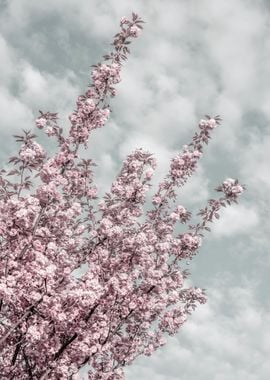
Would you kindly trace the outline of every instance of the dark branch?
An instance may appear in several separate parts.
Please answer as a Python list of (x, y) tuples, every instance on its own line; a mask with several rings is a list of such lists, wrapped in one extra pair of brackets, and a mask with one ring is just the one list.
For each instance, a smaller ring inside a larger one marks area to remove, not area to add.
[(12, 359), (11, 364), (14, 365), (15, 365), (17, 357), (21, 348), (22, 343), (21, 341), (22, 335), (20, 335), (20, 336), (16, 345), (16, 346)]
[(23, 355), (25, 362), (27, 371), (30, 379), (32, 380), (33, 378), (32, 367), (31, 367), (27, 356), (25, 352), (25, 350), (23, 350)]
[(66, 341), (54, 355), (53, 360), (57, 360), (62, 354), (67, 347), (77, 338), (78, 334), (76, 333)]

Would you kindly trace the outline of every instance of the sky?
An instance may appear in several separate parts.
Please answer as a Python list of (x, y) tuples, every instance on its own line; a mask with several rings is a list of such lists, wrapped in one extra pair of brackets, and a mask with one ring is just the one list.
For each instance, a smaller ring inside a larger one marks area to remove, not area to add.
[[(117, 89), (117, 97), (111, 102), (112, 116), (106, 127), (91, 134), (88, 150), (82, 153), (85, 157), (93, 158), (98, 165), (96, 169), (96, 182), (102, 194), (107, 191), (121, 167), (121, 161), (135, 148), (143, 147), (156, 155), (158, 166), (154, 179), (156, 186), (167, 172), (170, 159), (181, 150), (183, 144), (189, 143), (199, 121), (206, 114), (221, 115), (223, 122), (214, 132), (196, 173), (179, 193), (179, 202), (196, 214), (215, 193), (214, 188), (228, 177), (238, 178), (247, 188), (238, 205), (225, 209), (206, 237), (199, 253), (189, 265), (192, 284), (207, 289), (208, 303), (197, 308), (176, 336), (169, 339), (167, 345), (149, 357), (142, 357), (126, 370), (126, 380), (196, 380), (268, 380), (270, 376), (269, 352), (270, 348), (269, 250), (270, 134), (269, 58), (270, 52), (270, 4), (268, 0), (170, 0), (166, 1), (82, 0), (0, 0), (0, 160), (3, 167), (16, 148), (12, 136), (24, 129), (34, 129), (34, 122), (39, 110), (57, 112), (64, 128), (68, 128), (67, 116), (74, 110), (77, 96), (85, 91), (90, 80), (90, 66), (100, 61), (102, 55), (110, 51), (110, 42), (119, 28), (119, 19), (136, 11), (146, 22), (143, 34), (131, 46), (132, 54), (123, 69), (122, 81)], [(41, 137), (41, 141), (51, 150), (46, 139)]]

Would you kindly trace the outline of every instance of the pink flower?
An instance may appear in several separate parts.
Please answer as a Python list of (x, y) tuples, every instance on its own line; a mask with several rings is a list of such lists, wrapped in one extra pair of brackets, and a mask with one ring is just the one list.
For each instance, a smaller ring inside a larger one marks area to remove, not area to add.
[(230, 187), (235, 184), (235, 179), (229, 178), (227, 178), (223, 183), (224, 186)]
[(131, 36), (136, 38), (138, 37), (140, 33), (140, 29), (136, 26), (134, 26), (136, 25), (132, 26), (129, 30)]
[(217, 124), (216, 120), (212, 118), (207, 121), (208, 126), (212, 129), (216, 128)]
[(237, 194), (242, 194), (243, 192), (244, 191), (242, 186), (240, 185), (235, 185), (237, 186), (233, 186), (232, 189), (232, 193), (236, 194), (239, 195)]
[(53, 242), (49, 242), (47, 246), (47, 250), (51, 252), (56, 252), (57, 250), (57, 245)]
[(157, 196), (153, 197), (153, 200), (152, 201), (154, 205), (157, 205), (161, 203), (162, 201), (161, 197)]
[(41, 337), (40, 331), (39, 330), (36, 325), (31, 325), (30, 327), (29, 325), (27, 332), (27, 336), (30, 340), (34, 341), (38, 341)]
[(58, 191), (54, 183), (52, 181), (51, 183), (42, 185), (37, 189), (37, 197), (40, 201), (41, 204), (44, 205), (52, 201), (60, 201), (62, 197), (61, 195)]
[(181, 216), (186, 214), (187, 212), (185, 208), (181, 205), (179, 205), (176, 210), (177, 213)]
[(45, 131), (46, 134), (50, 137), (50, 136), (54, 136), (56, 133), (55, 129), (51, 126), (48, 126)]
[(97, 195), (97, 188), (90, 188), (87, 193), (88, 197), (91, 198), (95, 198)]
[(170, 218), (174, 221), (176, 221), (180, 219), (180, 217), (178, 213), (173, 212), (173, 213), (170, 214)]
[(42, 244), (40, 240), (34, 240), (32, 244), (34, 249), (38, 251), (43, 252), (45, 248), (43, 244)]
[(150, 168), (146, 170), (145, 175), (146, 179), (149, 180), (151, 179), (154, 173), (154, 170), (151, 168)]
[(9, 235), (13, 237), (17, 235), (18, 231), (15, 229), (13, 228), (9, 230)]
[(130, 22), (128, 20), (125, 16), (121, 18), (120, 21), (120, 26), (125, 25), (123, 24), (127, 24)]
[(47, 121), (44, 117), (40, 117), (36, 119), (36, 124), (37, 128), (42, 129), (47, 125)]
[(193, 157), (198, 158), (200, 158), (202, 155), (202, 153), (197, 150), (196, 149), (193, 153)]
[(19, 153), (21, 160), (26, 164), (34, 167), (40, 164), (45, 157), (46, 155), (45, 151), (40, 144), (39, 144), (34, 141), (32, 141), (28, 144), (23, 144)]

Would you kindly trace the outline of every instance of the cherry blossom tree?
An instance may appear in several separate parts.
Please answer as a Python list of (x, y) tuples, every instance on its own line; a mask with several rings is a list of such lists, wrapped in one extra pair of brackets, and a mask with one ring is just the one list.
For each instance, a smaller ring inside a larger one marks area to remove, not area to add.
[[(86, 146), (92, 130), (103, 127), (110, 115), (109, 99), (116, 95), (115, 86), (120, 80), (122, 65), (130, 52), (129, 43), (140, 34), (143, 22), (135, 13), (131, 20), (121, 18), (120, 32), (115, 35), (112, 52), (104, 57), (104, 62), (93, 66), (92, 83), (84, 94), (78, 97), (76, 110), (69, 117), (71, 125), (67, 136), (58, 124), (57, 113), (41, 112), (36, 121), (36, 127), (44, 130), (48, 137), (55, 140), (58, 152), (50, 157), (31, 131), (24, 131), (22, 136), (15, 136), (20, 146), (17, 155), (10, 158), (10, 170), (1, 169), (0, 176), (0, 368), (1, 379), (80, 379), (80, 368), (88, 365), (88, 379), (124, 379), (123, 368), (140, 355), (150, 355), (159, 347), (166, 343), (166, 335), (175, 335), (198, 304), (206, 302), (205, 291), (200, 288), (187, 286), (185, 281), (189, 274), (183, 267), (186, 260), (192, 259), (201, 245), (204, 231), (209, 230), (209, 223), (219, 216), (219, 209), (237, 201), (244, 188), (234, 179), (226, 179), (216, 190), (222, 194), (219, 198), (209, 200), (205, 208), (199, 211), (197, 224), (187, 225), (192, 215), (184, 206), (177, 204), (177, 192), (194, 172), (212, 132), (220, 123), (220, 118), (208, 116), (199, 122), (198, 129), (189, 145), (185, 145), (180, 153), (171, 160), (169, 171), (152, 198), (152, 207), (147, 212), (146, 199), (156, 165), (155, 157), (148, 152), (138, 148), (128, 156), (110, 191), (98, 202), (98, 191), (93, 179), (94, 161), (80, 158), (79, 149)], [(83, 266), (87, 269), (79, 276), (74, 274)], [(184, 231), (178, 234), (180, 223)]]

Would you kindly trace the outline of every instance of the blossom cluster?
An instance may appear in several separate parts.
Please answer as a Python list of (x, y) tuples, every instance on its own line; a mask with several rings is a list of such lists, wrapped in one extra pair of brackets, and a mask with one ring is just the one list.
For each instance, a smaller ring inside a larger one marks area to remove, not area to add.
[(238, 196), (242, 194), (244, 190), (243, 186), (240, 185), (237, 180), (230, 178), (228, 178), (223, 182), (221, 187), (220, 190), (224, 192), (224, 193), (228, 198), (232, 197), (233, 199), (237, 199)]
[(172, 159), (171, 165), (170, 172), (171, 177), (174, 179), (184, 178), (190, 176), (190, 172), (191, 173), (196, 169), (196, 165), (198, 160), (201, 156), (201, 153), (198, 151), (189, 151), (187, 148), (183, 153), (183, 154), (178, 155)]
[[(56, 137), (59, 147), (57, 153), (49, 157), (30, 131), (15, 137), (21, 145), (17, 156), (11, 157), (10, 162), (15, 167), (10, 171), (0, 170), (0, 371), (2, 378), (25, 379), (80, 379), (80, 369), (87, 364), (89, 380), (124, 380), (123, 368), (140, 355), (150, 355), (166, 342), (166, 336), (176, 334), (197, 305), (206, 303), (205, 290), (186, 285), (188, 273), (183, 267), (185, 260), (191, 259), (202, 245), (203, 231), (209, 229), (208, 224), (217, 217), (220, 208), (237, 201), (244, 189), (236, 180), (228, 179), (216, 190), (222, 192), (221, 198), (209, 200), (207, 206), (199, 211), (200, 220), (198, 224), (186, 226), (192, 215), (183, 205), (175, 205), (176, 192), (195, 171), (203, 150), (203, 145), (208, 143), (210, 132), (218, 126), (220, 119), (208, 117), (201, 121), (191, 143), (172, 159), (169, 172), (152, 198), (152, 208), (146, 212), (146, 202), (157, 160), (150, 153), (139, 148), (128, 155), (110, 190), (97, 204), (98, 192), (93, 177), (93, 161), (79, 158), (80, 144), (86, 145), (91, 131), (104, 125), (110, 114), (108, 98), (115, 95), (114, 87), (120, 80), (122, 62), (127, 57), (130, 38), (138, 37), (143, 21), (134, 13), (132, 19), (122, 18), (120, 22), (121, 31), (113, 39), (114, 52), (104, 57), (106, 61), (93, 67), (92, 84), (85, 94), (78, 97), (76, 110), (70, 117), (71, 127), (67, 138), (57, 123), (57, 114), (42, 111), (36, 121), (36, 127), (44, 131), (50, 137)], [(177, 233), (177, 223), (183, 224), (184, 233)]]

